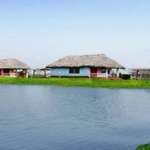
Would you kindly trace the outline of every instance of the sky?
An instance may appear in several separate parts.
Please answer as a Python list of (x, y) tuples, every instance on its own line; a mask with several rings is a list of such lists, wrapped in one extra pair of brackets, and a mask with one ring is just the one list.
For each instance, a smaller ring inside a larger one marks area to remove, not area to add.
[(150, 0), (23, 0), (0, 0), (0, 58), (17, 58), (27, 63), (32, 67), (39, 68), (44, 66), (64, 56), (69, 55), (96, 54), (100, 54), (102, 53), (116, 60), (120, 63), (129, 68), (135, 68), (139, 67), (150, 68)]

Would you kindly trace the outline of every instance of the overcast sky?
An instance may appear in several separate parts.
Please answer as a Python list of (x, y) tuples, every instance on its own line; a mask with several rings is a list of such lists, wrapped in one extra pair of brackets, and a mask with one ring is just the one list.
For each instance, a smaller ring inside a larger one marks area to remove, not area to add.
[(57, 59), (66, 55), (87, 54), (93, 54), (104, 53), (110, 57), (115, 59), (127, 67), (150, 67), (150, 0), (23, 0), (0, 0), (0, 58), (10, 58), (14, 57), (24, 61), (33, 67), (42, 67)]

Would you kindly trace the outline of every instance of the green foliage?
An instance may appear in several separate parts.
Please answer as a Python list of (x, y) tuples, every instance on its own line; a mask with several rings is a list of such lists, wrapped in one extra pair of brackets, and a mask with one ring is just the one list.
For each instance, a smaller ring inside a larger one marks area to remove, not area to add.
[(98, 79), (80, 78), (45, 78), (11, 78), (1, 77), (0, 80), (0, 84), (21, 84), (38, 85), (53, 85), (68, 86), (72, 86), (89, 87), (94, 87), (111, 88), (150, 88), (150, 80), (102, 80)]
[(122, 74), (121, 76), (120, 74), (120, 78), (125, 79), (123, 80), (128, 80), (132, 77), (130, 75), (126, 74)]
[(150, 150), (150, 144), (144, 144), (146, 145), (142, 145), (138, 146), (136, 150)]

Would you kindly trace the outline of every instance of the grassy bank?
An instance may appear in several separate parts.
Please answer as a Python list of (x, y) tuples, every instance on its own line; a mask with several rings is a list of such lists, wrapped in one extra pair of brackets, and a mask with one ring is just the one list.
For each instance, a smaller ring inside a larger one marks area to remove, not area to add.
[(144, 144), (146, 145), (142, 145), (138, 146), (136, 150), (150, 150), (150, 144)]
[(73, 86), (90, 87), (94, 87), (111, 88), (150, 88), (150, 80), (102, 80), (98, 79), (74, 78), (7, 78), (1, 77), (0, 80), (0, 84), (19, 84), (36, 85), (52, 85), (69, 86)]

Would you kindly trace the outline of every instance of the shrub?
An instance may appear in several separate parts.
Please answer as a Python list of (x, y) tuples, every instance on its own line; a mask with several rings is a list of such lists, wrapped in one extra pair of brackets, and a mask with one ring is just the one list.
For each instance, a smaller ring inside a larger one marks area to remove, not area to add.
[(142, 145), (140, 145), (135, 149), (138, 150), (150, 150), (150, 144), (146, 144)]
[(127, 80), (131, 78), (132, 77), (128, 74), (120, 74), (119, 78), (120, 77), (122, 79)]

